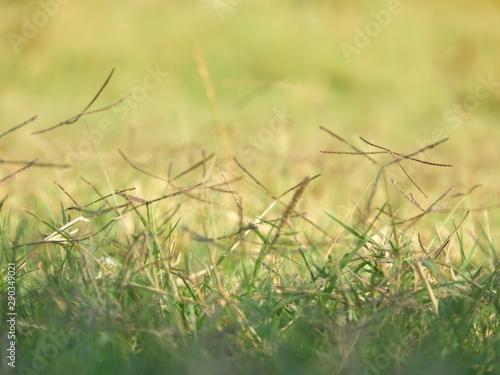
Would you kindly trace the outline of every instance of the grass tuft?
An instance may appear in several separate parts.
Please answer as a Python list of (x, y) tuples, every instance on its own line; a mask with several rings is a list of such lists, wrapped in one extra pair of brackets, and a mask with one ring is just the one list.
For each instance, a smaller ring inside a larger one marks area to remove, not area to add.
[[(408, 230), (431, 215), (443, 214), (435, 207), (452, 192), (450, 188), (425, 209), (393, 181), (398, 191), (421, 213), (406, 220), (398, 214), (401, 208), (387, 200), (369, 221), (353, 225), (324, 210), (326, 215), (344, 231), (329, 251), (329, 239), (322, 243), (311, 239), (299, 224), (309, 224), (298, 208), (313, 178), (307, 178), (277, 197), (247, 169), (237, 162), (251, 183), (265, 192), (272, 204), (252, 221), (242, 198), (232, 185), (237, 180), (215, 183), (207, 173), (202, 182), (150, 200), (129, 193), (129, 188), (102, 195), (90, 182), (88, 196), (97, 193), (98, 199), (74, 196), (58, 185), (74, 206), (62, 209), (60, 219), (47, 220), (33, 214), (35, 221), (23, 221), (16, 229), (3, 222), (0, 261), (4, 270), (8, 261), (17, 264), (19, 361), (24, 364), (26, 373), (63, 373), (70, 365), (74, 373), (162, 374), (167, 373), (259, 373), (294, 374), (439, 373), (452, 367), (455, 374), (493, 373), (498, 366), (498, 315), (500, 307), (498, 257), (478, 239), (467, 249), (462, 228), (469, 212), (432, 248), (425, 245), (420, 233)], [(239, 218), (235, 231), (216, 236), (218, 210), (214, 202), (229, 194), (233, 198)], [(182, 212), (191, 204), (204, 216), (197, 231), (195, 223), (182, 222)], [(172, 179), (168, 183), (194, 172), (212, 158), (210, 154)], [(394, 159), (381, 165), (381, 170), (411, 157), (390, 152)], [(164, 213), (161, 205), (181, 195), (185, 198)], [(479, 264), (474, 258), (479, 249), (492, 257)], [(37, 221), (45, 227), (42, 238), (33, 235)], [(51, 344), (58, 355), (48, 359), (43, 349)], [(132, 163), (122, 154), (131, 167), (150, 177), (157, 177)], [(275, 205), (283, 205), (280, 215), (272, 217)], [(375, 184), (388, 177), (378, 172)], [(292, 198), (285, 204), (285, 194), (294, 191)], [(84, 215), (70, 220), (72, 211)], [(7, 283), (2, 273), (2, 289)], [(7, 295), (2, 291), (3, 307)], [(127, 225), (130, 236), (123, 234)], [(44, 365), (34, 361), (41, 357)]]

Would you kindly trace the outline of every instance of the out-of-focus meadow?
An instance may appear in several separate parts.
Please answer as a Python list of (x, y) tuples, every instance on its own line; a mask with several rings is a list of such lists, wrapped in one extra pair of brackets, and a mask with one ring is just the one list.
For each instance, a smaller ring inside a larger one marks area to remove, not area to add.
[[(498, 365), (498, 254), (500, 181), (498, 176), (500, 128), (500, 4), (496, 1), (303, 1), (221, 0), (187, 1), (0, 1), (0, 135), (38, 114), (35, 121), (0, 137), (0, 180), (36, 158), (38, 164), (0, 183), (1, 261), (15, 263), (20, 294), (18, 334), (20, 361), (33, 367), (35, 348), (39, 357), (55, 332), (66, 341), (57, 360), (47, 361), (37, 373), (70, 366), (84, 374), (91, 363), (94, 373), (158, 373), (177, 368), (179, 373), (220, 373), (231, 368), (231, 373), (368, 373), (370, 369), (431, 373), (456, 366), (458, 373), (490, 373)], [(88, 111), (114, 106), (48, 131), (33, 135), (83, 112), (113, 70), (113, 75)], [(320, 151), (367, 152), (390, 150), (392, 154), (346, 155)], [(79, 233), (67, 222), (81, 215), (88, 219)], [(378, 175), (382, 165), (402, 155), (411, 155), (419, 161), (403, 158)], [(447, 137), (447, 141), (422, 153), (415, 152)], [(207, 362), (190, 360), (197, 347)], [(367, 210), (374, 184), (378, 187)], [(234, 372), (234, 363), (247, 370)], [(213, 350), (222, 360), (209, 358)]]
[[(117, 151), (117, 147), (158, 174), (165, 173), (169, 163), (182, 167), (199, 157), (202, 148), (221, 157), (234, 156), (280, 192), (288, 187), (281, 176), (322, 173), (317, 204), (349, 205), (350, 199), (358, 198), (374, 173), (370, 163), (358, 157), (319, 154), (319, 150), (350, 150), (319, 129), (320, 124), (366, 150), (374, 150), (359, 142), (358, 135), (398, 152), (408, 153), (447, 136), (451, 140), (426, 155), (426, 160), (455, 165), (452, 169), (420, 167), (412, 173), (424, 189), (440, 191), (456, 181), (458, 190), (464, 192), (477, 183), (484, 185), (473, 201), (479, 206), (498, 204), (497, 147), (499, 127), (500, 73), (498, 69), (499, 7), (493, 1), (465, 2), (402, 2), (278, 1), (249, 1), (147, 2), (126, 3), (114, 1), (61, 2), (47, 1), (2, 2), (0, 114), (2, 130), (14, 126), (37, 114), (43, 114), (32, 124), (2, 141), (2, 160), (39, 159), (38, 161), (73, 164), (71, 173), (52, 170), (25, 173), (1, 189), (57, 191), (53, 179), (68, 187), (82, 174), (95, 181), (102, 179), (102, 170), (83, 140), (88, 130), (95, 130), (99, 153), (117, 186), (129, 185), (132, 174)], [(87, 117), (87, 131), (83, 121), (38, 136), (29, 133), (55, 124), (78, 113), (91, 100), (112, 68), (116, 69), (113, 79), (92, 108), (102, 107), (132, 92), (132, 97), (113, 110)], [(214, 87), (217, 105), (231, 149), (227, 150), (216, 131), (213, 116), (194, 56), (198, 44)], [(288, 116), (284, 126), (272, 126), (277, 112)], [(109, 119), (112, 125), (99, 135), (99, 123)], [(13, 170), (12, 166), (2, 165), (3, 175)]]

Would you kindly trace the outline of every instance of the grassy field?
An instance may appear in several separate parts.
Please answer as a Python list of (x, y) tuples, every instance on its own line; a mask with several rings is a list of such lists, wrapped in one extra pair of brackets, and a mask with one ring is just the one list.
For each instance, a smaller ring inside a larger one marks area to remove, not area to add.
[(115, 0), (79, 2), (44, 1), (0, 2), (2, 58), (0, 62), (0, 288), (1, 374), (444, 374), (500, 374), (499, 215), (498, 141), (500, 136), (499, 3), (494, 1), (465, 2), (363, 1), (355, 3), (328, 1), (149, 1), (124, 4)]

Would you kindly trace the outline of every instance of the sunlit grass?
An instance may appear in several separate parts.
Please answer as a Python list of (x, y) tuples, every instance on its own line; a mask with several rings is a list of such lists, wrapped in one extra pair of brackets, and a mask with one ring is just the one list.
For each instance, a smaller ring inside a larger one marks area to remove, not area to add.
[[(87, 196), (75, 195), (58, 186), (68, 202), (47, 217), (28, 212), (17, 228), (4, 222), (1, 264), (16, 263), (19, 313), (18, 334), (18, 360), (24, 370), (56, 374), (71, 365), (76, 373), (183, 373), (258, 372), (287, 373), (357, 373), (443, 371), (451, 365), (456, 373), (492, 373), (497, 365), (498, 255), (487, 224), (477, 236), (462, 228), (471, 212), (461, 210), (451, 187), (433, 199), (428, 207), (406, 193), (383, 171), (404, 162), (417, 163), (402, 155), (399, 162), (385, 162), (380, 174), (362, 194), (352, 217), (344, 221), (323, 207), (323, 216), (337, 228), (336, 232), (325, 231), (302, 209), (311, 185), (319, 183), (321, 176), (301, 180), (276, 196), (251, 169), (239, 163), (226, 177), (214, 175), (214, 155), (208, 155), (166, 181), (176, 190), (151, 199), (128, 189), (102, 195), (107, 183), (95, 185), (85, 180)], [(128, 168), (136, 170), (145, 179), (158, 179), (126, 157)], [(243, 186), (248, 185), (261, 194), (260, 206)], [(441, 224), (432, 234), (424, 223), (429, 219)], [(407, 217), (404, 205), (414, 206), (422, 211)], [(195, 175), (197, 184), (179, 184)], [(101, 159), (101, 173), (107, 178), (107, 167)]]
[[(488, 96), (456, 126), (444, 118), (445, 112), (463, 103), (490, 74), (497, 80), (497, 14), (487, 2), (423, 5), (412, 2), (357, 55), (348, 62), (338, 44), (353, 41), (356, 27), (362, 27), (388, 4), (287, 3), (242, 2), (221, 20), (211, 3), (165, 5), (154, 1), (126, 6), (112, 2), (68, 3), (17, 55), (4, 37), (0, 45), (7, 52), (2, 60), (0, 116), (3, 132), (39, 114), (38, 119), (0, 138), (0, 179), (13, 175), (1, 184), (0, 261), (3, 284), (8, 261), (17, 266), (19, 373), (186, 374), (196, 373), (377, 374), (421, 373), (494, 374), (498, 365), (498, 222), (497, 134), (499, 89), (494, 86)], [(102, 108), (130, 94), (144, 96), (41, 134), (32, 134), (79, 114), (92, 99), (113, 67), (115, 74), (90, 109)], [(2, 34), (22, 29), (22, 17), (37, 11), (39, 4), (0, 5), (10, 21), (0, 26)], [(447, 137), (449, 141), (413, 156), (428, 163), (451, 164), (452, 168), (427, 165), (406, 158), (380, 169), (400, 154), (407, 155)], [(35, 158), (37, 163), (69, 164), (71, 168), (35, 166), (19, 171)], [(378, 156), (363, 154), (380, 150), (359, 138), (392, 151)], [(156, 85), (148, 76), (157, 69), (166, 74)], [(207, 76), (200, 75), (200, 59), (195, 59), (196, 48), (206, 65)], [(355, 152), (361, 155), (329, 154), (320, 151)], [(2, 283), (2, 312), (7, 305)], [(211, 83), (215, 96), (206, 95)]]

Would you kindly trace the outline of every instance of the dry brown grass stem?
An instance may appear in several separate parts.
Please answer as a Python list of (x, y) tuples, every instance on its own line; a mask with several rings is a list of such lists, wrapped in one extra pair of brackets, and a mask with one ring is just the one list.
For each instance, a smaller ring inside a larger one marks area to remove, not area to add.
[[(446, 138), (418, 150), (409, 154), (405, 155), (393, 153), (398, 156), (382, 165), (379, 171), (376, 176), (366, 207), (366, 211), (370, 213), (372, 202), (374, 198), (378, 185), (378, 183), (382, 175), (386, 168), (393, 164), (398, 163), (402, 160), (407, 159), (414, 161), (418, 161), (420, 160), (412, 158), (413, 156), (435, 147), (449, 139)], [(432, 166), (451, 167), (451, 165), (434, 163), (420, 161), (428, 165)], [(419, 188), (420, 192), (422, 190)], [(413, 181), (412, 179), (409, 180)]]
[(100, 112), (105, 111), (119, 104), (125, 100), (130, 94), (116, 101), (109, 105), (99, 109), (91, 111), (88, 110), (98, 98), (104, 89), (108, 84), (113, 74), (115, 69), (113, 68), (106, 80), (97, 93), (86, 107), (78, 114), (51, 127), (40, 130), (32, 133), (33, 134), (41, 134), (55, 129), (65, 125), (70, 125), (78, 121), (82, 117), (90, 114), (94, 114)]
[(2, 164), (19, 165), (24, 165), (31, 164), (36, 167), (39, 167), (44, 168), (42, 167), (51, 168), (71, 168), (70, 164), (65, 164), (51, 163), (27, 161), (15, 160), (6, 160), (0, 159), (0, 163)]
[(204, 175), (206, 175), (205, 164), (205, 163), (211, 159), (215, 156), (215, 153), (212, 153), (193, 165), (177, 175), (170, 179), (170, 181), (174, 181), (194, 170), (201, 166), (203, 166), (204, 170)]
[(35, 115), (35, 116), (16, 126), (15, 126), (12, 128), (1, 134), (0, 133), (0, 138), (1, 138), (8, 134), (17, 130), (34, 121), (38, 116), (39, 115)]
[(272, 86), (281, 81), (287, 76), (285, 75), (281, 75), (275, 79), (266, 81), (258, 86), (247, 94), (245, 95), (241, 98), (235, 103), (235, 107), (239, 108), (243, 108), (245, 105), (263, 92), (268, 89)]
[(124, 152), (119, 149), (118, 150), (119, 153), (125, 161), (134, 169), (146, 175), (159, 180), (166, 182), (170, 181), (169, 180), (161, 177), (152, 173), (147, 171), (144, 169), (140, 167), (129, 159), (124, 153)]
[(216, 133), (221, 141), (224, 157), (229, 158), (231, 154), (231, 148), (229, 139), (227, 135), (223, 121), (217, 103), (215, 91), (212, 81), (205, 62), (201, 48), (197, 43), (194, 49), (194, 57), (198, 70), (200, 76), (204, 86), (205, 90), (211, 109), (214, 118)]
[(295, 212), (295, 209), (308, 184), (312, 179), (307, 176), (303, 179), (301, 183), (295, 186), (296, 190), (292, 199), (289, 205), (287, 205), (282, 215), (276, 228), (276, 232), (271, 242), (272, 245), (275, 244), (281, 234), (284, 225), (288, 220), (291, 215)]
[[(381, 149), (390, 154), (394, 157), (395, 155), (401, 158), (401, 159), (393, 161), (396, 162), (402, 159), (407, 159), (424, 164), (433, 166), (446, 167), (452, 167), (452, 165), (429, 162), (418, 159), (412, 157), (428, 149), (435, 147), (440, 144), (448, 140), (448, 138), (443, 139), (433, 144), (416, 151), (416, 152), (406, 155), (398, 153), (381, 146), (372, 143), (368, 141), (361, 137), (360, 138), (362, 141), (373, 147)], [(399, 158), (394, 158), (397, 159)]]
[[(343, 143), (347, 144), (349, 146), (353, 149), (355, 150), (354, 155), (362, 155), (369, 159), (372, 162), (377, 165), (379, 165), (379, 163), (368, 155), (366, 152), (361, 151), (360, 149), (348, 142), (344, 139), (335, 133), (328, 129), (320, 125), (320, 129), (326, 132)], [(322, 153), (336, 153), (338, 152), (326, 151), (319, 151)], [(352, 154), (350, 153), (340, 152), (342, 153), (340, 154)]]
[(81, 207), (81, 206), (60, 184), (55, 181), (54, 180), (54, 184), (56, 184), (59, 188), (59, 189), (63, 191), (63, 192), (77, 207)]
[(205, 167), (205, 163), (214, 157), (215, 153), (210, 154), (210, 155), (205, 157), (201, 160), (180, 173), (172, 178), (164, 178), (160, 176), (154, 174), (140, 167), (128, 158), (124, 153), (124, 152), (119, 149), (118, 150), (119, 153), (126, 162), (134, 169), (146, 175), (165, 182), (171, 182), (176, 180), (194, 170), (201, 166)]
[(0, 184), (1, 184), (9, 180), (18, 174), (31, 167), (35, 165), (36, 163), (36, 159), (35, 159), (22, 168), (8, 175), (2, 179), (0, 180)]
[[(356, 151), (354, 152), (330, 151), (319, 151), (322, 153), (327, 153), (345, 155), (362, 155), (366, 157), (371, 161), (380, 166), (380, 169), (375, 178), (366, 207), (366, 211), (370, 212), (372, 202), (376, 192), (380, 178), (385, 169), (386, 168), (391, 165), (397, 163), (411, 183), (427, 198), (427, 196), (424, 192), (401, 164), (401, 160), (408, 160), (431, 166), (442, 167), (452, 167), (452, 165), (439, 163), (430, 162), (415, 158), (414, 156), (433, 148), (448, 140), (448, 137), (429, 145), (409, 154), (402, 154), (391, 150), (385, 147), (372, 143), (361, 137), (360, 138), (363, 142), (382, 151), (369, 152), (365, 152), (354, 146), (333, 132), (321, 126), (320, 129), (323, 130), (342, 142), (347, 144)], [(385, 154), (383, 153), (391, 155), (393, 159), (381, 165), (369, 156), (373, 154)], [(406, 197), (415, 205), (416, 201)]]
[(441, 253), (445, 248), (450, 241), (451, 241), (451, 237), (455, 235), (463, 224), (470, 213), (470, 211), (467, 211), (461, 221), (447, 237), (442, 243), (441, 245), (431, 251), (432, 252), (434, 253), (433, 258), (434, 261)]
[(409, 201), (417, 208), (421, 211), (423, 212), (425, 211), (416, 200), (411, 192), (410, 194), (409, 192), (409, 196), (405, 194), (401, 188), (398, 185), (394, 179), (390, 179), (393, 184), (405, 198)]
[[(235, 162), (255, 183), (259, 189), (260, 189), (267, 195), (274, 200), (281, 204), (284, 204), (280, 200), (284, 195), (301, 185), (301, 184), (295, 186), (279, 196), (279, 197), (274, 196), (269, 190), (242, 165), (239, 162), (236, 158), (232, 158)], [(326, 236), (331, 239), (334, 239), (334, 237), (326, 231), (320, 227), (308, 218), (302, 213), (295, 212), (292, 214), (297, 214), (303, 218), (307, 222)], [(320, 174), (314, 176), (309, 180), (312, 180), (320, 176)]]
[[(18, 161), (6, 160), (0, 159), (0, 164), (24, 165), (23, 167), (12, 173), (0, 180), (0, 184), (4, 183), (25, 170), (34, 166), (41, 167), (46, 167), (67, 168), (70, 166), (66, 164), (41, 163), (37, 162), (37, 158), (31, 161)], [(21, 128), (34, 121), (39, 117), (36, 115), (31, 118), (20, 124), (15, 126), (0, 134), (0, 138), (1, 138)]]
[(420, 214), (416, 216), (409, 219), (403, 220), (396, 223), (396, 225), (405, 224), (403, 223), (413, 222), (421, 218), (427, 214), (431, 212), (436, 212), (440, 211), (444, 208), (446, 207), (447, 203), (445, 202), (444, 204), (438, 205), (438, 203), (446, 197), (454, 190), (455, 186), (456, 185), (453, 185), (447, 190), (436, 200), (426, 209)]
[(256, 183), (259, 188), (271, 198), (275, 200), (279, 199), (273, 195), (270, 191), (269, 189), (268, 189), (256, 178), (235, 158), (233, 158), (233, 159), (238, 166)]
[(127, 200), (140, 203), (147, 203), (148, 201), (143, 199), (136, 196), (130, 195), (119, 191), (115, 191), (115, 194)]
[(429, 280), (429, 276), (424, 272), (423, 267), (419, 261), (415, 261), (417, 262), (412, 263), (412, 267), (416, 270), (421, 279), (423, 279), (434, 309), (434, 313), (439, 316), (439, 303), (435, 295), (432, 287), (430, 284)]

